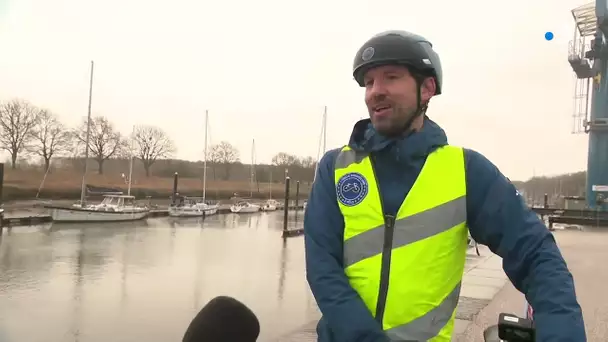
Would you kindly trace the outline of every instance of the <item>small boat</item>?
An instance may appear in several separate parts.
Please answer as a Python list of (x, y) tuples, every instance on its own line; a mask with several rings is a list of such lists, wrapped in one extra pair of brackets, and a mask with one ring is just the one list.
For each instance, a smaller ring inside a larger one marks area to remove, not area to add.
[[(259, 212), (261, 208), (260, 205), (254, 204), (237, 198), (235, 193), (234, 201), (235, 199), (237, 204), (233, 204), (230, 208), (232, 213), (252, 213)], [(254, 165), (255, 163), (254, 159), (255, 143), (255, 139), (252, 142), (251, 162), (250, 173), (250, 199), (253, 194), (254, 179), (255, 171)]]
[[(123, 196), (120, 191), (113, 189), (97, 188), (85, 185), (88, 161), (85, 158), (85, 168), (83, 173), (83, 177), (80, 202), (69, 207), (55, 206), (51, 204), (43, 206), (49, 210), (50, 208), (52, 221), (57, 222), (77, 222), (81, 223), (88, 222), (109, 222), (132, 221), (144, 219), (148, 216), (150, 211), (148, 207), (141, 207), (136, 205), (135, 201), (135, 197), (130, 195), (133, 165), (133, 156), (131, 155), (129, 166), (128, 194)], [(103, 193), (103, 199), (101, 203), (92, 205), (86, 205), (85, 196), (88, 190), (89, 193)], [(87, 125), (91, 125), (91, 99), (93, 80), (93, 71), (94, 63), (91, 61), (91, 74), (89, 86), (89, 106), (87, 120)], [(87, 155), (90, 148), (90, 137), (87, 133), (87, 138), (85, 142), (85, 150)], [(106, 193), (109, 189), (112, 193)], [(135, 132), (135, 125), (133, 129)]]
[(57, 222), (107, 222), (130, 221), (138, 220), (146, 218), (150, 210), (146, 207), (140, 207), (135, 205), (135, 197), (127, 195), (105, 195), (101, 203), (97, 204), (83, 206), (79, 204), (75, 204), (71, 207), (65, 207), (49, 205), (45, 205), (44, 207), (51, 210), (52, 221)]
[(262, 205), (261, 210), (264, 211), (276, 211), (282, 205), (277, 201), (273, 199), (272, 198), (272, 172), (270, 172), (269, 176), (270, 178), (268, 184), (269, 195), (269, 199)]
[(192, 197), (180, 196), (177, 205), (170, 206), (168, 211), (170, 217), (203, 217), (213, 215), (217, 213), (219, 206), (217, 205), (210, 205), (201, 200), (197, 198)]
[(275, 211), (280, 205), (281, 204), (277, 201), (272, 199), (269, 199), (262, 205), (260, 209), (263, 211)]
[(255, 204), (250, 203), (245, 201), (240, 201), (234, 205), (231, 206), (230, 209), (232, 213), (252, 213), (259, 212), (260, 210), (260, 206)]

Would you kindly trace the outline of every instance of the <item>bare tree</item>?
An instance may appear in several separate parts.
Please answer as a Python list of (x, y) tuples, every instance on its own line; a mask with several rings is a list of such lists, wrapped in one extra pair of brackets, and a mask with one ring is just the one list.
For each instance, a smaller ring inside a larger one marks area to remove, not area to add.
[(216, 169), (218, 165), (219, 163), (220, 165), (220, 153), (217, 153), (217, 151), (214, 152), (214, 146), (211, 146), (211, 148), (207, 150), (206, 159), (209, 166), (209, 163), (213, 173), (213, 180), (216, 180)]
[(299, 161), (297, 156), (292, 155), (284, 152), (281, 152), (277, 154), (272, 158), (272, 163), (277, 166), (286, 166), (284, 167), (290, 166), (297, 165)]
[[(126, 147), (126, 142), (120, 133), (115, 129), (113, 124), (105, 117), (101, 116), (91, 117), (90, 130), (89, 149), (92, 157), (98, 164), (98, 173), (103, 175), (103, 163), (110, 158), (119, 155)], [(74, 135), (77, 140), (79, 148), (84, 150), (86, 142), (87, 121), (86, 118), (79, 128), (74, 131)]]
[(218, 144), (211, 146), (211, 158), (209, 159), (216, 160), (216, 162), (223, 165), (225, 169), (224, 180), (228, 180), (230, 177), (231, 166), (240, 160), (240, 154), (238, 150), (232, 145), (225, 141), (223, 141)]
[(164, 131), (157, 127), (151, 126), (137, 126), (132, 137), (134, 145), (134, 149), (133, 154), (141, 159), (143, 165), (146, 173), (146, 177), (150, 177), (150, 167), (160, 158), (167, 158), (173, 155), (176, 150), (175, 144), (173, 142)]
[(0, 148), (9, 152), (11, 156), (11, 166), (14, 170), (19, 153), (24, 150), (31, 141), (31, 131), (37, 123), (39, 113), (39, 109), (32, 105), (26, 101), (18, 99), (14, 99), (0, 105)]
[(307, 156), (309, 157), (300, 158), (299, 162), (299, 166), (300, 165), (304, 168), (314, 169), (316, 165), (316, 163), (313, 157)]
[(282, 172), (288, 170), (292, 171), (294, 166), (298, 166), (299, 162), (299, 160), (297, 156), (289, 154), (284, 152), (281, 152), (277, 154), (272, 158), (272, 164), (276, 166)]
[(47, 110), (41, 110), (39, 114), (37, 123), (31, 130), (32, 145), (29, 149), (31, 152), (43, 158), (45, 170), (49, 170), (51, 158), (54, 156), (68, 151), (71, 143), (71, 134), (59, 120), (56, 115)]

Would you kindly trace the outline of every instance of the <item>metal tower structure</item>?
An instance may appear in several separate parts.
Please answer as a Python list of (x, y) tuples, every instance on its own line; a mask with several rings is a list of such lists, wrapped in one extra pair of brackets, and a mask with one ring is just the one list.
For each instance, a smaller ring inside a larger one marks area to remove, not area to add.
[(608, 210), (608, 145), (608, 40), (608, 0), (596, 0), (596, 1), (573, 9), (572, 13), (575, 23), (574, 39), (569, 43), (568, 60), (576, 76), (573, 121), (573, 133), (589, 133), (588, 158), (586, 188), (586, 202), (589, 207), (598, 210)]

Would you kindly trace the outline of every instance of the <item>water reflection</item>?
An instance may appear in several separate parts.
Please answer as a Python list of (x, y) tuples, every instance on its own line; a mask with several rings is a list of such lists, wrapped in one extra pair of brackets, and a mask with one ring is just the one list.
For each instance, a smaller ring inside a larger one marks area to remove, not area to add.
[(77, 253), (75, 266), (74, 293), (73, 302), (74, 304), (73, 325), (71, 329), (72, 333), (73, 339), (76, 342), (80, 341), (79, 336), (80, 338), (81, 315), (82, 311), (81, 307), (82, 303), (81, 299), (83, 294), (83, 290), (82, 286), (83, 280), (84, 246), (86, 230), (80, 229), (77, 249)]
[(0, 242), (0, 320), (8, 341), (77, 341), (81, 342), (132, 341), (160, 342), (181, 340), (185, 327), (203, 304), (217, 295), (230, 295), (243, 301), (257, 313), (263, 328), (261, 340), (266, 340), (291, 330), (310, 319), (311, 296), (304, 276), (303, 238), (281, 239), (282, 212), (243, 215), (233, 214), (212, 216), (204, 220), (196, 219), (174, 220), (162, 218), (124, 224), (61, 225), (15, 228), (5, 231)]
[(279, 300), (283, 300), (284, 295), (285, 269), (287, 260), (287, 239), (284, 239), (282, 245), (281, 252), (279, 260), (280, 260), (280, 273), (278, 287), (278, 292)]

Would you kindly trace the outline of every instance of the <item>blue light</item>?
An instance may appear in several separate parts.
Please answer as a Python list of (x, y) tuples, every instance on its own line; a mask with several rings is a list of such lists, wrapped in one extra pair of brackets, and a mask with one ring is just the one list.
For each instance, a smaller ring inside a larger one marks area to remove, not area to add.
[(553, 33), (549, 31), (550, 32), (546, 32), (545, 35), (545, 39), (548, 41), (550, 41), (554, 38), (554, 34)]

